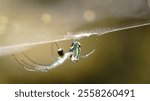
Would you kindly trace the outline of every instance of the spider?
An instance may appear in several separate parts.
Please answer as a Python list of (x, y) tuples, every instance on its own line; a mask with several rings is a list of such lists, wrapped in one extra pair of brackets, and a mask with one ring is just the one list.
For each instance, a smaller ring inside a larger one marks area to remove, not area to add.
[(87, 57), (95, 51), (95, 49), (94, 49), (90, 52), (87, 54), (83, 56), (80, 55), (81, 51), (81, 46), (80, 42), (76, 41), (73, 41), (71, 44), (70, 49), (65, 53), (63, 49), (61, 47), (60, 49), (58, 45), (55, 41), (55, 44), (57, 48), (57, 52), (58, 56), (56, 60), (51, 64), (48, 65), (42, 64), (37, 63), (31, 59), (26, 55), (22, 52), (23, 55), (33, 64), (35, 65), (32, 65), (27, 63), (23, 60), (19, 61), (15, 55), (16, 54), (12, 54), (13, 58), (14, 57), (18, 64), (19, 64), (25, 68), (26, 70), (31, 71), (37, 71), (46, 72), (51, 69), (56, 67), (64, 63), (64, 61), (70, 58), (70, 59), (73, 63), (78, 62), (78, 61), (80, 57), (85, 58)]

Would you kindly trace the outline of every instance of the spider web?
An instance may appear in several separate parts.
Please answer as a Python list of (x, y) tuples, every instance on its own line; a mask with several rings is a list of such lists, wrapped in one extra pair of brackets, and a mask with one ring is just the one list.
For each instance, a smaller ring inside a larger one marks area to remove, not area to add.
[(59, 37), (54, 38), (50, 40), (44, 41), (35, 42), (31, 43), (28, 43), (13, 45), (0, 47), (0, 56), (9, 55), (16, 52), (21, 51), (23, 51), (33, 47), (33, 46), (40, 45), (48, 43), (52, 43), (57, 42), (68, 40), (79, 40), (83, 38), (89, 37), (94, 35), (98, 37), (99, 36), (113, 32), (129, 29), (134, 28), (145, 26), (146, 26), (150, 25), (150, 21), (149, 19), (145, 19), (147, 20), (144, 20), (137, 22), (128, 23), (120, 25), (115, 25), (111, 26), (103, 27), (96, 29), (91, 30), (86, 32), (85, 31), (76, 33), (74, 34), (68, 32), (67, 34), (58, 36)]

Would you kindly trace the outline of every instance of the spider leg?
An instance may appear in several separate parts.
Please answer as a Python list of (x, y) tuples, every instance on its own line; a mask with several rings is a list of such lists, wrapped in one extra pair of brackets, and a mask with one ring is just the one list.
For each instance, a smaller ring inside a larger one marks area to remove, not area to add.
[[(30, 71), (30, 70), (34, 71), (47, 72), (48, 71), (47, 67), (49, 66), (42, 66), (38, 65), (40, 66), (36, 65), (33, 65), (29, 64), (23, 60), (21, 60), (21, 61), (26, 68), (26, 69)], [(32, 68), (34, 69), (29, 69)]]
[(54, 42), (57, 48), (58, 50), (59, 48), (59, 47), (57, 43), (55, 42)]
[[(40, 66), (50, 66), (46, 64), (40, 64), (36, 62), (27, 56), (24, 52), (21, 52), (22, 55), (32, 63), (36, 65), (40, 65)], [(59, 47), (58, 44), (55, 42), (55, 45), (56, 45), (57, 49), (59, 49)], [(56, 60), (54, 58), (51, 59)], [(52, 49), (52, 48), (51, 48)], [(51, 50), (52, 51), (52, 50)]]
[[(50, 66), (46, 64), (40, 64), (36, 62), (27, 56), (24, 52), (21, 52), (22, 55), (32, 63), (36, 65), (40, 65), (40, 66)], [(55, 42), (55, 45), (56, 45), (57, 49), (59, 49), (59, 47), (58, 44)], [(51, 59), (56, 60), (54, 58)], [(52, 49), (52, 48), (51, 48)], [(52, 51), (52, 50), (51, 50)]]
[(23, 61), (22, 59), (21, 62), (19, 61), (17, 57), (13, 54), (12, 55), (17, 63), (23, 67), (25, 69), (29, 71), (37, 71), (34, 69), (30, 69), (29, 66), (25, 65), (22, 61)]
[(24, 67), (24, 69), (28, 70), (29, 71), (35, 71), (46, 72), (51, 69), (55, 68), (60, 65), (64, 63), (72, 53), (70, 52), (66, 52), (68, 53), (65, 53), (64, 57), (60, 58), (62, 57), (58, 57), (57, 60), (56, 60), (51, 64), (50, 64), (47, 66), (43, 66), (35, 64), (33, 65), (29, 64), (23, 60), (21, 58), (20, 62), (14, 54), (11, 55), (14, 57), (18, 64), (19, 64)]
[(91, 51), (85, 55), (82, 56), (82, 58), (86, 58), (95, 52), (95, 48), (93, 49), (91, 50), (93, 51)]
[(86, 58), (95, 52), (96, 48), (96, 46), (98, 38), (96, 37), (94, 46), (93, 47), (92, 51), (91, 51), (85, 55), (81, 56), (82, 58)]
[(46, 72), (51, 69), (55, 68), (60, 65), (64, 63), (66, 59), (67, 61), (68, 57), (73, 53), (69, 52), (66, 52), (68, 53), (65, 53), (64, 57), (60, 58), (62, 57), (58, 57), (53, 63), (48, 65), (48, 66), (35, 65), (33, 66), (34, 65), (29, 65), (29, 64), (22, 60), (21, 63), (22, 61), (23, 65), (27, 66), (29, 68), (34, 68), (34, 70), (41, 71), (42, 72)]
[(51, 44), (51, 49), (49, 50), (51, 50), (50, 54), (51, 52), (51, 57), (54, 62), (55, 60), (55, 58), (53, 56), (54, 53), (53, 48), (53, 44)]
[(36, 62), (30, 58), (23, 52), (21, 52), (24, 57), (26, 58), (32, 63), (36, 65), (45, 66), (50, 66), (45, 64), (40, 64)]
[(40, 66), (36, 65), (33, 65), (29, 64), (23, 60), (21, 58), (20, 62), (14, 54), (12, 54), (12, 55), (18, 64), (20, 65), (25, 69), (29, 71), (37, 71), (44, 72), (48, 71), (47, 67), (49, 66), (42, 66), (38, 65)]

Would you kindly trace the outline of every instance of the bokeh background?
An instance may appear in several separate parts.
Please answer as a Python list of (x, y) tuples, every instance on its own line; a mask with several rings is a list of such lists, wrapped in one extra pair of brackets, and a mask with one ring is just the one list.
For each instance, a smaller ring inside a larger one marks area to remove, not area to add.
[[(25, 70), (18, 64), (16, 62), (9, 52), (12, 52), (2, 48), (6, 47), (23, 44), (36, 42), (49, 41), (61, 38), (68, 32), (72, 33), (96, 31), (101, 29), (102, 27), (109, 30), (109, 27), (119, 27), (124, 25), (129, 26), (133, 24), (138, 24), (142, 21), (149, 22), (150, 18), (150, 0), (0, 0), (0, 83), (51, 83), (93, 83), (98, 83), (102, 84), (113, 83), (125, 83), (129, 84), (134, 83), (150, 83), (150, 26), (139, 27), (137, 28), (114, 32), (97, 37), (93, 36), (79, 40), (82, 46), (82, 55), (86, 54), (92, 49), (95, 44), (95, 38), (98, 38), (96, 45), (96, 51), (86, 59), (80, 59), (78, 63), (73, 63), (68, 60), (62, 65), (45, 73), (37, 72), (30, 72)], [(31, 47), (23, 52), (35, 61), (39, 63), (43, 63), (47, 64), (53, 62), (50, 60), (52, 57), (56, 58), (57, 56), (56, 52), (57, 50), (53, 43), (48, 43)], [(73, 40), (68, 40), (64, 41), (58, 42), (59, 46), (64, 48), (66, 52), (69, 48), (70, 44)], [(21, 58), (21, 55), (16, 51), (16, 55)]]

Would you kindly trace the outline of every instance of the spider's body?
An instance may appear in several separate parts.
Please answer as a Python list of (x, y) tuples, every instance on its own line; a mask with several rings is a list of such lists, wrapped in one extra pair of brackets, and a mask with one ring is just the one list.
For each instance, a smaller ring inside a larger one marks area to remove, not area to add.
[(75, 41), (74, 41), (71, 46), (69, 51), (73, 53), (72, 54), (70, 57), (71, 61), (74, 62), (78, 62), (80, 56), (81, 48), (81, 44), (79, 42)]
[(64, 52), (62, 48), (59, 48), (57, 52), (60, 57), (63, 57), (64, 56)]
[[(71, 44), (70, 49), (68, 52), (71, 52), (73, 54), (70, 54), (70, 58), (72, 62), (78, 62), (80, 56), (81, 48), (81, 44), (77, 41), (75, 41)], [(63, 58), (64, 56), (64, 52), (62, 48), (58, 48), (57, 52), (60, 57)]]

